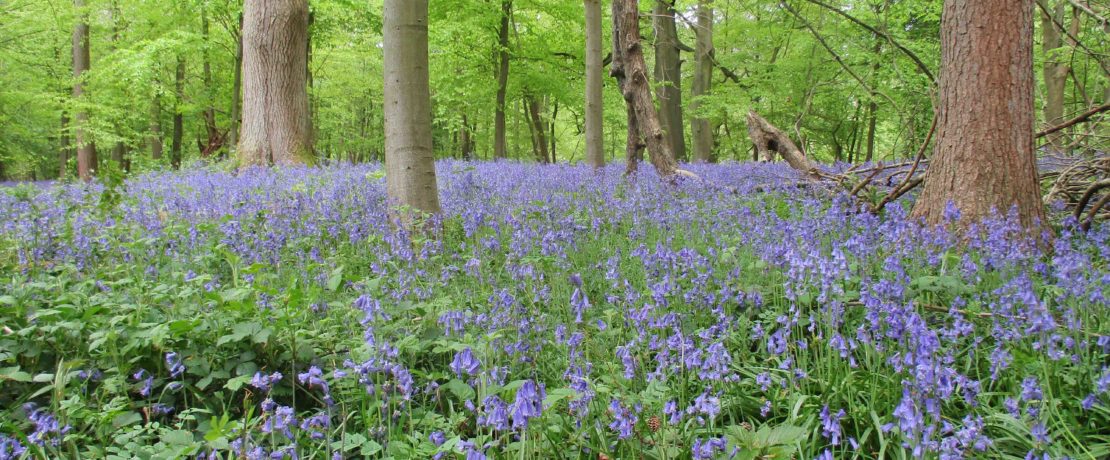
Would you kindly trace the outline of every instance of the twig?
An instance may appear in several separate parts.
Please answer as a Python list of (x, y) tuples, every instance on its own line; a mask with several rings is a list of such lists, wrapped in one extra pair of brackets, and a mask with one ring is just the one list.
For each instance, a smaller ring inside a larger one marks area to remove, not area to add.
[(1080, 199), (1077, 204), (1074, 212), (1074, 216), (1077, 220), (1081, 218), (1083, 211), (1088, 203), (1095, 193), (1102, 189), (1110, 186), (1110, 179), (1102, 179), (1091, 184)]

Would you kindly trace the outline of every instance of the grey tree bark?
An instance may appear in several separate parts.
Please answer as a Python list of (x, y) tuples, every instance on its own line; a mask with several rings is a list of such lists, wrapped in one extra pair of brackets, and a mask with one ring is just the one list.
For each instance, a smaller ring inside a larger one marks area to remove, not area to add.
[(1033, 0), (945, 0), (941, 24), (941, 63), (936, 143), (922, 191), (915, 204), (912, 214), (932, 225), (945, 223), (946, 206), (950, 201), (961, 213), (961, 225), (982, 220), (994, 210), (1005, 213), (1016, 206), (1021, 223), (1030, 230), (1043, 226), (1045, 216), (1036, 169), (1034, 150)]
[(714, 50), (713, 39), (713, 11), (712, 0), (699, 0), (697, 12), (696, 42), (695, 49), (695, 70), (691, 93), (693, 99), (690, 104), (690, 108), (694, 115), (691, 122), (691, 128), (694, 146), (694, 157), (697, 162), (714, 162), (714, 137), (711, 121), (698, 114), (703, 104), (702, 98), (708, 95), (712, 87), (713, 59)]
[[(75, 25), (72, 37), (73, 67), (74, 84), (72, 92), (73, 99), (80, 100), (85, 93), (84, 84), (84, 74), (89, 70), (91, 61), (90, 56), (88, 13), (86, 9), (85, 0), (74, 0), (74, 7), (77, 11), (79, 19)], [(97, 158), (95, 146), (86, 129), (89, 122), (88, 113), (82, 109), (78, 109), (74, 116), (74, 139), (76, 146), (77, 165), (79, 178), (86, 181), (90, 181), (97, 168)]]
[[(432, 119), (429, 74), (428, 37), (428, 0), (386, 0), (384, 4), (383, 25), (384, 42), (385, 146), (385, 164), (388, 196), (392, 206), (398, 206), (428, 214), (439, 214), (440, 208), (435, 169), (431, 125)], [(404, 226), (411, 229), (413, 222), (412, 215), (407, 211), (395, 212), (394, 217)]]
[(656, 93), (659, 108), (658, 112), (661, 125), (666, 134), (673, 157), (677, 160), (686, 160), (686, 151), (682, 107), (681, 60), (679, 43), (676, 26), (674, 0), (655, 0), (653, 12), (653, 22), (655, 33), (655, 44), (654, 78), (657, 84)]
[(58, 179), (62, 180), (66, 179), (68, 172), (68, 162), (71, 155), (71, 142), (69, 132), (69, 125), (70, 121), (68, 115), (63, 111), (61, 118), (61, 130), (59, 150), (58, 155), (59, 162)]
[(272, 164), (285, 165), (311, 163), (312, 144), (307, 87), (308, 0), (245, 0), (243, 15), (243, 108), (237, 156), (241, 167)]
[(501, 14), (498, 38), (498, 52), (499, 62), (497, 75), (498, 87), (497, 92), (494, 133), (494, 158), (502, 159), (507, 157), (506, 123), (506, 114), (505, 110), (507, 93), (508, 76), (510, 63), (509, 45), (510, 19), (512, 8), (512, 0), (501, 0)]
[(603, 90), (602, 19), (601, 4), (600, 0), (584, 0), (585, 14), (586, 44), (585, 56), (586, 70), (586, 88), (585, 93), (586, 105), (585, 116), (586, 158), (588, 163), (596, 169), (605, 166), (603, 122)]

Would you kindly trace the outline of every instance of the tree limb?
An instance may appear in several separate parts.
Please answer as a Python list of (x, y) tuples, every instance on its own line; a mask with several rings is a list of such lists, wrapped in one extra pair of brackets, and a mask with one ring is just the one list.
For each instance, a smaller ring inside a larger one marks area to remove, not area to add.
[(925, 63), (913, 52), (896, 41), (889, 35), (880, 31), (864, 22), (833, 6), (825, 3), (819, 0), (806, 0), (809, 2), (827, 9), (847, 19), (872, 33), (885, 39), (901, 51), (914, 62), (920, 71), (928, 77), (931, 81), (935, 82), (936, 78)]
[(1110, 110), (1110, 103), (1107, 103), (1093, 108), (1083, 113), (1072, 119), (1052, 127), (1036, 133), (1036, 138), (1040, 138), (1084, 122), (1088, 120), (1092, 117), (1105, 111)]

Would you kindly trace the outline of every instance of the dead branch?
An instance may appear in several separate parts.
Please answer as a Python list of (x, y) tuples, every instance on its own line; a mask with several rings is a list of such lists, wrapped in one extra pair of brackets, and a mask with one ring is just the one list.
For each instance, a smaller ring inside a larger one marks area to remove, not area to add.
[(1037, 138), (1043, 137), (1068, 128), (1077, 124), (1085, 122), (1094, 116), (1110, 109), (1110, 103), (1106, 103), (1099, 106), (1094, 107), (1070, 120), (1064, 122), (1060, 124), (1036, 133)]

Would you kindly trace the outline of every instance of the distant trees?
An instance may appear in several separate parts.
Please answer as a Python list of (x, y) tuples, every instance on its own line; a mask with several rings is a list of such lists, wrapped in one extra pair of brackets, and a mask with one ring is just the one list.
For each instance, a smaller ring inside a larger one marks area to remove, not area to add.
[(430, 214), (440, 213), (440, 209), (432, 146), (432, 118), (429, 82), (428, 29), (428, 0), (385, 0), (383, 18), (385, 150), (385, 165), (388, 196), (395, 213), (395, 218), (408, 227), (413, 221), (412, 211)]
[(283, 165), (308, 163), (312, 161), (313, 142), (307, 90), (308, 0), (245, 0), (243, 12), (243, 53), (242, 60), (243, 96), (242, 117), (237, 154), (241, 166), (278, 164)]
[(1033, 0), (945, 0), (941, 28), (941, 61), (937, 133), (935, 149), (924, 183), (924, 188), (912, 212), (930, 224), (944, 223), (947, 203), (952, 202), (962, 215), (964, 221), (979, 221), (995, 209), (1004, 213), (1016, 205), (1022, 224), (1032, 229), (1045, 217), (1035, 165), (1034, 144)]

